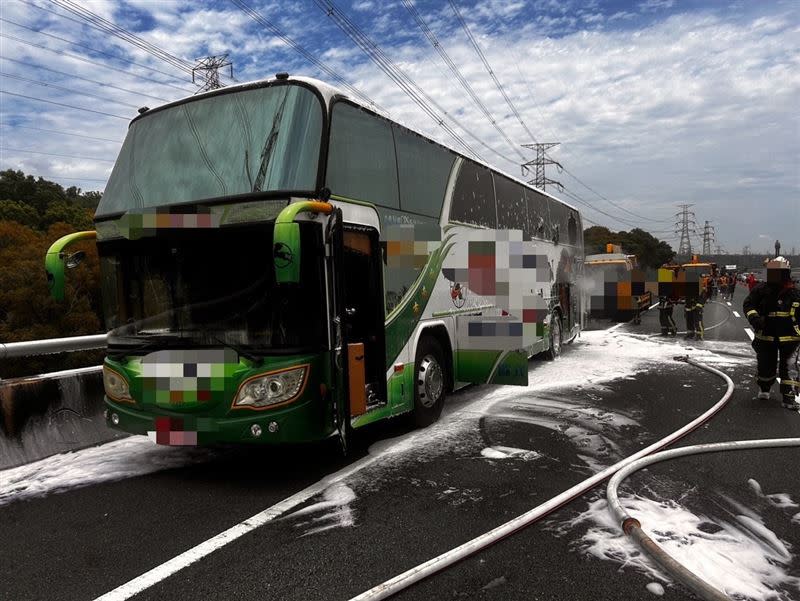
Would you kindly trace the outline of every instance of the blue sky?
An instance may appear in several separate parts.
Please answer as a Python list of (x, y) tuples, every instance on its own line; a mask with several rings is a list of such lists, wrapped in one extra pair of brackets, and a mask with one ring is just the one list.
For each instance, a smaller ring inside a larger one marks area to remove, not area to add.
[[(491, 79), (446, 0), (414, 2), (416, 10), (503, 132), (498, 132), (450, 72), (400, 0), (338, 0), (334, 4), (468, 132), (453, 126), (461, 135), (480, 139), (486, 146), (472, 145), (489, 164), (519, 176), (519, 144), (531, 142), (525, 128), (539, 141), (561, 141), (552, 154), (568, 171), (547, 173), (566, 185), (565, 198), (578, 205), (588, 220), (620, 230), (640, 226), (669, 241), (678, 203), (692, 203), (699, 225), (711, 220), (723, 248), (766, 250), (779, 237), (785, 249), (800, 248), (800, 13), (798, 2), (642, 0), (638, 1), (454, 0), (525, 125), (518, 121)], [(78, 4), (180, 60), (163, 60), (120, 38), (98, 31), (64, 8), (69, 0), (4, 0), (0, 5), (0, 128), (0, 169), (14, 168), (86, 189), (102, 189), (136, 106), (157, 105), (192, 93), (191, 76), (181, 67), (204, 55), (229, 53), (237, 81), (260, 79), (281, 71), (332, 79), (229, 1), (83, 1)], [(456, 143), (379, 70), (313, 0), (299, 2), (244, 0), (246, 4), (380, 105), (395, 119), (451, 146)]]

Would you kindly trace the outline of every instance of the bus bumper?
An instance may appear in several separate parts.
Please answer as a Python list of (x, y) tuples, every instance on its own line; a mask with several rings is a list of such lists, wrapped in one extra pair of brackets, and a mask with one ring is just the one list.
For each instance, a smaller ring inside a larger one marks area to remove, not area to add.
[(149, 436), (155, 443), (172, 446), (189, 446), (225, 443), (244, 443), (273, 444), (307, 442), (325, 439), (334, 432), (332, 416), (322, 399), (310, 399), (273, 410), (249, 411), (223, 417), (196, 416), (184, 413), (161, 411), (146, 411), (127, 403), (118, 403), (105, 397), (105, 417), (109, 427), (129, 433)]

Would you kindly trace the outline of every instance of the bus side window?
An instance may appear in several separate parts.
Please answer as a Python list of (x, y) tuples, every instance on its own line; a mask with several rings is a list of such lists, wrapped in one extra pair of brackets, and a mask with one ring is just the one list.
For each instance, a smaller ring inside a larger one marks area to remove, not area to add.
[(399, 201), (397, 181), (397, 164), (392, 129), (388, 122), (361, 109), (339, 101), (333, 108), (327, 174), (327, 185), (334, 194), (391, 208), (399, 209)]
[(462, 165), (456, 183), (453, 195), (450, 220), (482, 226), (492, 229), (497, 229), (497, 220), (494, 190), (491, 172), (486, 168), (465, 159)]
[(532, 238), (547, 240), (551, 239), (551, 223), (550, 210), (547, 197), (536, 191), (525, 188), (525, 193), (527, 204), (527, 219), (529, 231)]
[[(518, 230), (529, 234), (527, 219), (525, 195), (523, 186), (511, 180), (501, 176), (494, 176), (497, 203), (498, 225), (499, 229), (514, 230)], [(531, 237), (526, 234), (526, 238)]]
[(401, 210), (439, 219), (441, 212), (447, 185), (455, 157), (453, 153), (440, 146), (398, 126), (393, 126), (397, 155)]

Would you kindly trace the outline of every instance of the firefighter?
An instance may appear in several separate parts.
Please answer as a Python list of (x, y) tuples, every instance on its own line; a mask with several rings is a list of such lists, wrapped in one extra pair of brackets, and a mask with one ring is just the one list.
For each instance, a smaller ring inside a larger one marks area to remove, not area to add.
[(685, 338), (692, 339), (695, 337), (695, 322), (694, 315), (695, 317), (694, 309), (696, 302), (694, 295), (690, 295), (685, 299), (684, 308), (684, 315), (686, 323), (686, 333)]
[(776, 379), (776, 363), (780, 384), (783, 407), (795, 411), (800, 411), (797, 395), (800, 390), (800, 376), (798, 372), (798, 355), (800, 351), (800, 293), (791, 278), (791, 267), (788, 260), (780, 256), (765, 262), (767, 270), (767, 281), (755, 286), (744, 301), (743, 310), (755, 333), (752, 345), (756, 352), (758, 374), (757, 379), (760, 390), (756, 398), (763, 399), (770, 399), (770, 390)]
[(703, 312), (706, 296), (701, 293), (697, 299), (694, 299), (693, 317), (694, 329), (694, 338), (699, 341), (704, 341)]
[(661, 335), (664, 336), (670, 335), (674, 337), (677, 333), (677, 327), (673, 318), (673, 314), (674, 302), (666, 296), (660, 296), (658, 306), (659, 316), (661, 328)]

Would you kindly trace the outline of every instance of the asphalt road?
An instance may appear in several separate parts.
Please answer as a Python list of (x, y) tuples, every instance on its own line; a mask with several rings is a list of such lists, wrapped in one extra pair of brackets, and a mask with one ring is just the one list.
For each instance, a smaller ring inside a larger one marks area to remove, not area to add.
[[(0, 506), (0, 599), (93, 599), (124, 584), (329, 475), (372, 454), (378, 458), (327, 490), (143, 590), (133, 599), (348, 599), (387, 579), (456, 546), (536, 506), (603, 468), (672, 432), (709, 408), (725, 391), (721, 380), (690, 365), (672, 363), (599, 385), (587, 381), (556, 390), (501, 392), (492, 387), (470, 387), (451, 396), (442, 422), (415, 434), (399, 421), (362, 432), (354, 455), (342, 460), (330, 445), (280, 449), (227, 449), (214, 452), (208, 460), (182, 467)], [(645, 588), (654, 578), (617, 562), (587, 557), (576, 543), (587, 528), (564, 528), (604, 492), (604, 487), (580, 497), (534, 525), (399, 594), (397, 599), (644, 599), (654, 596)], [(752, 477), (768, 492), (781, 492), (800, 502), (799, 450), (764, 450), (683, 459), (655, 466), (629, 479), (629, 489), (655, 500), (678, 499), (693, 511), (713, 516), (720, 512), (719, 498), (755, 503), (747, 481)], [(737, 387), (729, 404), (706, 425), (680, 441), (678, 445), (727, 440), (800, 436), (800, 415), (781, 409), (779, 401), (754, 401), (754, 359), (725, 367)], [(732, 307), (711, 302), (706, 309), (706, 343), (654, 338), (678, 355), (701, 344), (718, 352), (747, 353), (746, 321), (741, 317), (742, 286)], [(787, 511), (761, 502), (759, 516), (792, 551), (800, 550), (800, 528), (787, 519)], [(657, 311), (645, 313), (641, 326), (625, 324), (615, 330), (637, 341), (658, 333)], [(681, 586), (666, 586), (663, 599), (693, 599)], [(800, 579), (800, 561), (795, 555), (786, 571)], [(400, 452), (380, 454), (402, 436)], [(532, 377), (548, 366), (532, 361)], [(785, 589), (784, 600), (800, 594), (800, 590)], [(581, 349), (567, 347), (563, 362)]]

